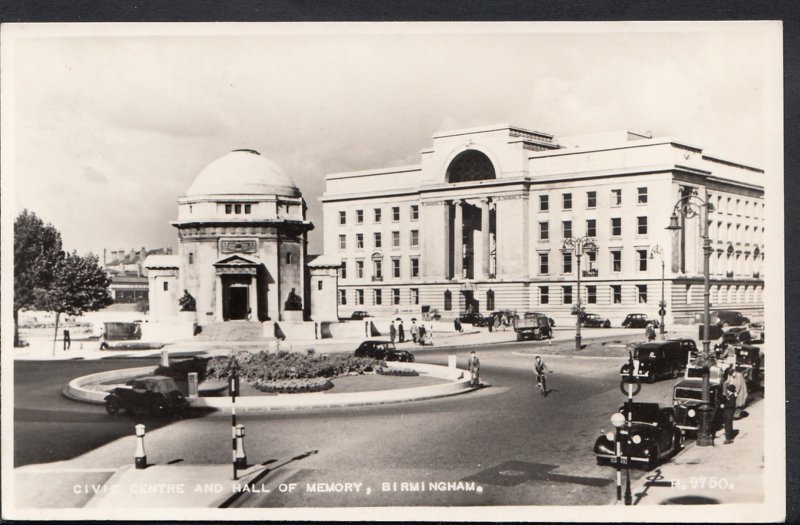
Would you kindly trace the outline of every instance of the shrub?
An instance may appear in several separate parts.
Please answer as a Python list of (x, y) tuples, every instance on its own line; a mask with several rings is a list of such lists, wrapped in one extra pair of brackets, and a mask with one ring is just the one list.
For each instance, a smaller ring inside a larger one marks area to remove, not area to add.
[(260, 382), (258, 381), (253, 383), (253, 387), (263, 392), (274, 393), (304, 393), (325, 391), (333, 387), (333, 383), (328, 378), (310, 378), (306, 379), (295, 379), (271, 381)]
[[(361, 374), (373, 371), (378, 364), (375, 360), (367, 358), (357, 358), (350, 355), (335, 355), (327, 357), (297, 353), (280, 352), (273, 355), (263, 351), (257, 354), (237, 355), (237, 360), (240, 366), (239, 374), (240, 378), (250, 383), (297, 379), (324, 378), (330, 378), (353, 374)], [(210, 359), (206, 371), (208, 379), (227, 380), (229, 373), (229, 358), (220, 356)]]
[(394, 376), (410, 377), (419, 376), (419, 374), (416, 370), (407, 368), (387, 368), (381, 367), (376, 369), (376, 372), (381, 375)]
[(201, 381), (207, 377), (207, 371), (209, 358), (204, 358), (192, 357), (194, 358), (177, 361), (171, 361), (169, 367), (160, 366), (155, 370), (154, 375), (161, 375), (186, 380), (189, 373), (195, 371), (198, 375), (198, 381)]

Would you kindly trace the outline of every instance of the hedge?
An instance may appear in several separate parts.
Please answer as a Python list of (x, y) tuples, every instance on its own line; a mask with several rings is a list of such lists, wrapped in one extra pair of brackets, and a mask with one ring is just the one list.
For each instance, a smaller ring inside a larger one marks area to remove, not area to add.
[[(239, 367), (239, 375), (241, 379), (252, 384), (284, 380), (320, 378), (331, 378), (348, 375), (358, 375), (373, 371), (382, 362), (367, 358), (357, 358), (350, 355), (343, 355), (321, 356), (296, 353), (280, 352), (276, 353), (260, 352), (256, 354), (244, 351), (235, 354)], [(220, 380), (227, 380), (230, 374), (229, 365), (230, 361), (227, 356), (220, 356), (209, 359), (206, 369), (206, 378)]]

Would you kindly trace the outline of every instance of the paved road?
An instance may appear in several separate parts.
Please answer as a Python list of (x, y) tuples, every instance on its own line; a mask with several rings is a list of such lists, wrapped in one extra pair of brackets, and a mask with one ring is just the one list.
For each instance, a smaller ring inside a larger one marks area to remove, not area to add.
[[(552, 504), (604, 504), (614, 495), (612, 469), (596, 466), (590, 449), (601, 428), (609, 427), (609, 416), (624, 401), (618, 389), (618, 358), (546, 358), (554, 373), (549, 379), (552, 392), (546, 399), (538, 395), (532, 370), (532, 355), (520, 353), (544, 344), (529, 342), (482, 347), (480, 353), (483, 380), (492, 386), (469, 394), (406, 404), (275, 413), (244, 413), (239, 418), (247, 427), (246, 448), (250, 463), (270, 463), (270, 470), (256, 486), (268, 492), (245, 494), (233, 506), (308, 506)], [(69, 460), (69, 468), (114, 468), (131, 463), (134, 447), (132, 427), (138, 421), (108, 417), (102, 408), (62, 399), (59, 392), (69, 378), (101, 370), (156, 364), (156, 360), (118, 360), (15, 363), (15, 465)], [(230, 416), (214, 412), (178, 422), (147, 421), (146, 446), (149, 462), (223, 463), (230, 462)], [(455, 353), (463, 365), (470, 350), (425, 350), (416, 353), (420, 363), (446, 364), (448, 354)], [(671, 381), (645, 386), (639, 400), (669, 401)], [(280, 484), (297, 484), (291, 493), (278, 491)], [(341, 489), (349, 492), (322, 492)]]

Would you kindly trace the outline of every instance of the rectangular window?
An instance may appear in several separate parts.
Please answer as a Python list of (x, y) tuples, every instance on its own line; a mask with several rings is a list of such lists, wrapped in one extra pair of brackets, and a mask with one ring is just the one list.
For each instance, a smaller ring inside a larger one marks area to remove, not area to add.
[(251, 205), (249, 204), (245, 204), (244, 207), (244, 213), (247, 214), (251, 214)]
[(420, 304), (419, 303), (419, 289), (417, 288), (411, 288), (410, 291), (410, 298), (411, 304), (416, 305)]
[(381, 222), (381, 218), (382, 210), (381, 208), (375, 208), (374, 211), (374, 221), (375, 223), (379, 223)]
[(374, 291), (373, 289), (373, 294), (374, 304), (377, 305), (381, 305), (382, 303), (382, 290), (380, 289), (375, 289)]
[(572, 273), (572, 254), (570, 253), (564, 253), (563, 256), (563, 273), (568, 274)]
[(622, 236), (621, 218), (611, 218), (611, 235), (614, 236)]
[(232, 205), (230, 204), (226, 204), (225, 207), (225, 213), (227, 214), (231, 214), (232, 212)]
[(193, 264), (194, 260), (193, 253), (190, 252), (188, 255), (188, 262), (189, 264)]
[(612, 298), (612, 302), (615, 304), (621, 304), (622, 302), (622, 296), (621, 285), (611, 285)]
[(646, 304), (648, 302), (647, 293), (647, 285), (636, 285), (637, 289), (638, 301), (638, 303), (642, 304)]
[(343, 260), (342, 262), (341, 269), (341, 278), (343, 279), (347, 279), (347, 260)]
[(364, 276), (364, 261), (362, 260), (357, 260), (356, 263), (356, 278), (363, 278)]
[(419, 231), (417, 230), (411, 230), (410, 235), (410, 245), (413, 249), (414, 248), (419, 246)]
[(356, 220), (357, 224), (363, 224), (364, 220), (364, 217), (363, 210), (359, 209), (360, 210), (356, 210)]
[(237, 214), (241, 214), (241, 204), (235, 204), (234, 207), (234, 213)]
[(637, 219), (637, 233), (640, 235), (647, 235), (648, 231), (648, 220), (647, 216), (638, 216)]
[(289, 253), (286, 253), (286, 257), (285, 258), (287, 266), (288, 264), (292, 264), (293, 260), (293, 255), (290, 251)]
[(346, 223), (346, 211), (339, 211), (339, 224), (341, 225), (345, 225)]
[(549, 222), (545, 221), (543, 222), (539, 222), (539, 238), (542, 242), (543, 241), (549, 240)]
[(357, 233), (356, 236), (356, 248), (359, 249), (363, 249), (364, 247), (364, 238), (362, 233)]
[(539, 211), (545, 212), (549, 210), (549, 196), (547, 195), (540, 195), (539, 198)]
[(596, 191), (588, 191), (587, 194), (587, 208), (591, 209), (596, 208)]
[(640, 187), (636, 189), (638, 194), (637, 201), (640, 204), (646, 204), (648, 201), (648, 188), (646, 187)]
[(374, 235), (374, 247), (377, 248), (381, 248), (382, 246), (382, 239), (381, 232), (375, 232)]
[(400, 232), (398, 231), (393, 231), (392, 234), (392, 248), (399, 248), (400, 246)]
[(400, 259), (398, 258), (393, 258), (392, 261), (392, 276), (395, 278), (400, 278)]
[(647, 271), (648, 257), (648, 250), (637, 250), (638, 267), (639, 271)]
[(163, 291), (168, 291), (169, 289), (169, 283), (168, 281), (164, 281), (163, 284)]
[(346, 235), (342, 234), (343, 235), (339, 235), (339, 249), (341, 250), (345, 250), (346, 248)]
[(392, 218), (393, 222), (399, 222), (400, 218), (400, 208), (398, 207), (392, 207)]
[(611, 192), (611, 205), (614, 206), (620, 206), (622, 203), (622, 190), (620, 189), (612, 189)]
[(339, 293), (339, 304), (341, 305), (345, 305), (347, 304), (346, 299), (346, 290), (340, 288)]
[(547, 286), (540, 286), (539, 289), (539, 300), (540, 304), (549, 304), (549, 287)]
[(410, 210), (410, 220), (415, 221), (419, 219), (419, 206), (417, 205), (411, 205)]
[(565, 193), (561, 195), (563, 196), (563, 209), (566, 210), (571, 210), (572, 208), (572, 194), (570, 193)]
[(571, 219), (566, 221), (562, 221), (563, 238), (571, 238), (572, 236), (572, 223)]
[(590, 304), (596, 304), (597, 302), (597, 287), (593, 285), (587, 285), (587, 302)]
[(547, 275), (549, 272), (549, 253), (539, 253), (539, 273), (542, 275)]
[(399, 305), (400, 303), (400, 289), (392, 289), (392, 304), (395, 305)]
[(597, 235), (596, 226), (596, 220), (594, 219), (587, 219), (586, 224), (586, 235), (590, 237), (594, 237)]
[(621, 266), (622, 258), (620, 250), (613, 250), (609, 252), (611, 253), (611, 258), (612, 272), (621, 272)]
[(362, 289), (357, 289), (356, 292), (356, 301), (358, 305), (363, 305), (364, 303), (364, 290)]
[(324, 281), (320, 280), (318, 282), (318, 290), (323, 290), (323, 282)]
[(572, 285), (567, 285), (569, 286), (564, 286), (562, 287), (563, 293), (563, 300), (562, 304), (567, 305), (571, 305), (573, 302), (572, 289)]
[(419, 276), (419, 258), (415, 257), (411, 257), (413, 258), (410, 258), (410, 273), (412, 278), (418, 278)]
[(373, 261), (373, 277), (378, 280), (382, 279), (382, 260), (380, 259), (376, 259), (374, 260)]

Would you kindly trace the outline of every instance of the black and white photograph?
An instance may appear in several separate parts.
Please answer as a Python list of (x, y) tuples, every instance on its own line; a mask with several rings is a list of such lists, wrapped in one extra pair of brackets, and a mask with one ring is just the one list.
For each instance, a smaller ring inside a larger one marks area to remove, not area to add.
[(0, 155), (2, 175), (2, 515), (3, 519), (432, 521), (768, 522), (786, 519), (786, 453), (784, 317), (783, 29), (780, 21), (644, 22), (7, 23), (0, 26)]

